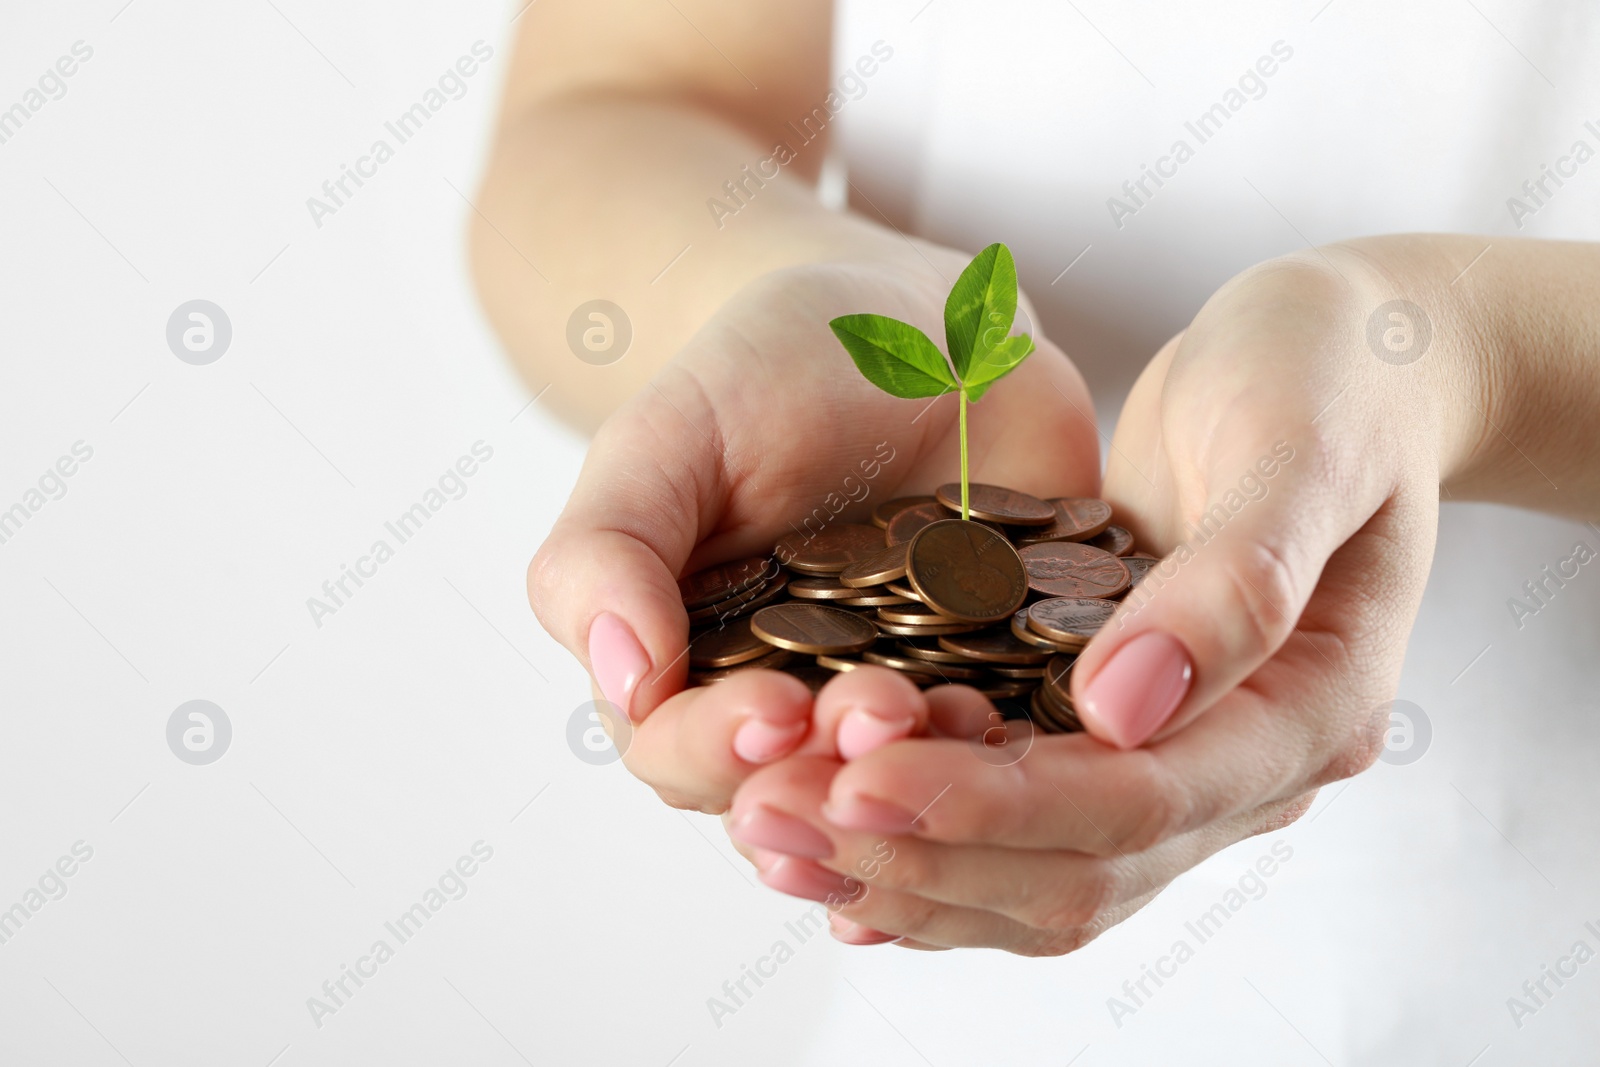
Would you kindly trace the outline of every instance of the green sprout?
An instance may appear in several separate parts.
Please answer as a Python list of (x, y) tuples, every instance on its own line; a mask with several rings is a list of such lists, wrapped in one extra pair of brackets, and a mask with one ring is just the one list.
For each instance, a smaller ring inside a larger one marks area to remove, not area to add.
[(977, 402), (992, 384), (1016, 368), (1035, 349), (1030, 335), (1009, 335), (1016, 314), (1018, 289), (1014, 260), (1007, 246), (997, 242), (985, 248), (965, 267), (946, 300), (944, 313), (948, 360), (929, 337), (913, 325), (875, 314), (852, 314), (830, 320), (830, 326), (865, 378), (890, 395), (907, 399), (936, 397), (952, 391), (960, 392), (959, 417), (962, 519), (970, 519), (966, 404)]

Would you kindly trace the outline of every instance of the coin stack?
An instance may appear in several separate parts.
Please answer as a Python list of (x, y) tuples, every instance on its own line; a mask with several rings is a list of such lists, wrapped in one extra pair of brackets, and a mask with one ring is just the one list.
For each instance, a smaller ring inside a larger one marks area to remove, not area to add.
[(686, 577), (678, 582), (692, 630), (688, 649), (691, 685), (712, 684), (744, 669), (771, 668), (792, 674), (816, 691), (836, 673), (871, 664), (899, 671), (921, 687), (955, 682), (974, 686), (1010, 717), (1027, 717), (1047, 733), (1082, 730), (1068, 690), (1075, 656), (1115, 611), (1116, 603), (1156, 564), (1156, 557), (1136, 552), (1131, 533), (1113, 524), (1110, 505), (1092, 497), (1043, 499), (989, 484), (969, 485), (969, 520), (961, 520), (961, 486), (950, 482), (929, 496), (894, 498), (875, 508), (872, 525), (839, 523), (782, 538), (771, 555), (726, 562)]

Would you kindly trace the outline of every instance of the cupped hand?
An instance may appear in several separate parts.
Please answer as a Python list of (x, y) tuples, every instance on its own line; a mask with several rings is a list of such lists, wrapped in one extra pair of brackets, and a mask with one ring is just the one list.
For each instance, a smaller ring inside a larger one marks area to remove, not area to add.
[[(1416, 365), (1381, 357), (1368, 340), (1367, 320), (1396, 293), (1394, 276), (1354, 251), (1337, 250), (1263, 265), (1228, 284), (1150, 365), (1129, 397), (1113, 443), (1104, 494), (1141, 543), (1167, 554), (1079, 658), (1071, 685), (1087, 735), (1034, 737), (1019, 760), (982, 759), (983, 746), (957, 740), (900, 739), (843, 764), (826, 756), (790, 758), (756, 771), (739, 789), (727, 822), (772, 885), (800, 896), (834, 895), (836, 935), (860, 943), (905, 938), (920, 946), (993, 946), (1028, 954), (1068, 952), (1133, 912), (1178, 874), (1237, 840), (1288, 824), (1307, 809), (1317, 787), (1364, 770), (1381, 751), (1404, 650), (1431, 562), (1441, 472), (1455, 462), (1473, 382), (1456, 323), (1433, 323), (1434, 358)], [(747, 829), (795, 822), (817, 832), (806, 852), (787, 852)], [(963, 700), (974, 723), (987, 711), (981, 696), (958, 688)]]
[[(940, 338), (944, 297), (967, 257), (922, 245), (930, 269), (916, 273), (884, 264), (829, 264), (784, 270), (753, 282), (732, 299), (653, 380), (605, 423), (593, 441), (573, 494), (529, 568), (529, 597), (543, 626), (587, 667), (604, 696), (636, 724), (624, 762), (672, 805), (709, 811), (725, 810), (733, 788), (753, 767), (799, 750), (810, 732), (810, 694), (793, 677), (754, 670), (708, 688), (684, 691), (688, 624), (675, 579), (716, 562), (768, 554), (782, 535), (823, 522), (864, 521), (873, 506), (891, 496), (925, 492), (959, 477), (956, 397), (901, 401), (864, 381), (827, 326), (830, 318), (866, 311), (901, 318)], [(971, 476), (1043, 495), (1092, 495), (1098, 488), (1098, 452), (1089, 399), (1081, 378), (1057, 347), (1036, 336), (1040, 349), (969, 412)], [(831, 735), (815, 743), (836, 753)]]

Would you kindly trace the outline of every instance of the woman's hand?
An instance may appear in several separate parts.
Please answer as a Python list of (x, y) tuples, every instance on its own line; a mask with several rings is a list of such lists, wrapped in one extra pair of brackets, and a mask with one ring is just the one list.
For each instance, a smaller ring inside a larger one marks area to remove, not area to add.
[[(1037, 737), (1016, 761), (984, 759), (982, 746), (955, 740), (897, 740), (845, 764), (825, 758), (794, 758), (761, 768), (738, 790), (728, 824), (771, 884), (799, 896), (835, 895), (835, 933), (861, 943), (903, 937), (925, 946), (986, 945), (1028, 954), (1067, 952), (1129, 915), (1185, 869), (1240, 839), (1291, 823), (1306, 809), (1319, 786), (1364, 770), (1381, 751), (1408, 634), (1430, 569), (1441, 480), (1480, 464), (1484, 399), (1476, 322), (1439, 311), (1429, 317), (1430, 348), (1413, 362), (1405, 343), (1425, 327), (1380, 315), (1374, 348), (1367, 324), (1390, 299), (1421, 301), (1451, 280), (1449, 269), (1398, 276), (1358, 250), (1336, 249), (1266, 264), (1230, 282), (1151, 364), (1129, 397), (1114, 442), (1104, 494), (1141, 542), (1167, 553), (1076, 663), (1072, 692), (1090, 735)], [(876, 712), (906, 715), (919, 700), (962, 707), (972, 734), (988, 706), (974, 691), (955, 687)], [(812, 846), (800, 854), (773, 847), (775, 824)]]
[[(917, 271), (876, 263), (845, 263), (785, 269), (742, 289), (643, 390), (611, 416), (596, 436), (571, 499), (529, 569), (529, 596), (542, 625), (587, 666), (605, 696), (636, 724), (624, 761), (676, 806), (720, 812), (750, 768), (798, 750), (811, 723), (811, 694), (795, 679), (775, 672), (751, 671), (710, 688), (685, 691), (687, 620), (675, 579), (716, 562), (770, 553), (775, 540), (806, 523), (864, 521), (873, 506), (894, 495), (926, 492), (959, 476), (955, 396), (928, 401), (895, 400), (862, 378), (827, 326), (833, 316), (866, 310), (902, 318), (939, 337), (944, 296), (967, 257), (924, 244), (929, 269)], [(972, 476), (1043, 495), (1094, 495), (1099, 482), (1093, 412), (1082, 380), (1058, 349), (1038, 337), (1040, 351), (991, 391), (969, 417)], [(857, 720), (846, 754), (919, 728), (910, 718), (898, 716), (879, 726)], [(836, 754), (834, 724), (828, 723), (806, 750)]]

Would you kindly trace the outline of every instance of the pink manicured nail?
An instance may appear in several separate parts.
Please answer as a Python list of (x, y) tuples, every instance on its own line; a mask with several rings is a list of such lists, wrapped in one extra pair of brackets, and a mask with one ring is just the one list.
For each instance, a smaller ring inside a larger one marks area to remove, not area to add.
[(827, 858), (834, 853), (833, 844), (827, 836), (803, 820), (764, 805), (757, 805), (733, 821), (729, 830), (732, 837), (745, 844), (789, 855), (816, 859)]
[(836, 744), (841, 757), (847, 760), (856, 758), (892, 742), (908, 737), (916, 723), (915, 717), (909, 716), (893, 720), (882, 718), (863, 708), (856, 708), (847, 712), (839, 722)]
[(882, 944), (898, 940), (898, 936), (873, 929), (846, 919), (835, 913), (831, 913), (828, 918), (832, 936), (843, 943), (862, 946)]
[(895, 804), (865, 795), (858, 794), (846, 798), (836, 805), (830, 801), (823, 805), (822, 814), (831, 823), (842, 828), (883, 834), (906, 834), (916, 829), (916, 817), (910, 812)]
[(739, 727), (733, 738), (733, 748), (738, 757), (747, 762), (760, 764), (770, 762), (788, 754), (804, 736), (808, 726), (805, 720), (788, 724), (773, 724), (759, 718), (750, 718)]
[(824, 903), (832, 907), (840, 907), (861, 898), (864, 887), (862, 883), (823, 868), (811, 860), (790, 856), (784, 856), (759, 871), (760, 880), (769, 887), (792, 896)]
[(1082, 717), (1096, 721), (1105, 737), (1123, 749), (1135, 748), (1154, 734), (1171, 716), (1188, 691), (1194, 671), (1187, 649), (1174, 637), (1156, 630), (1139, 635), (1117, 650), (1085, 688), (1079, 701)]
[(634, 691), (651, 668), (649, 657), (628, 625), (615, 615), (603, 613), (595, 618), (589, 631), (588, 648), (592, 672), (603, 694), (629, 721), (633, 721), (629, 706)]

